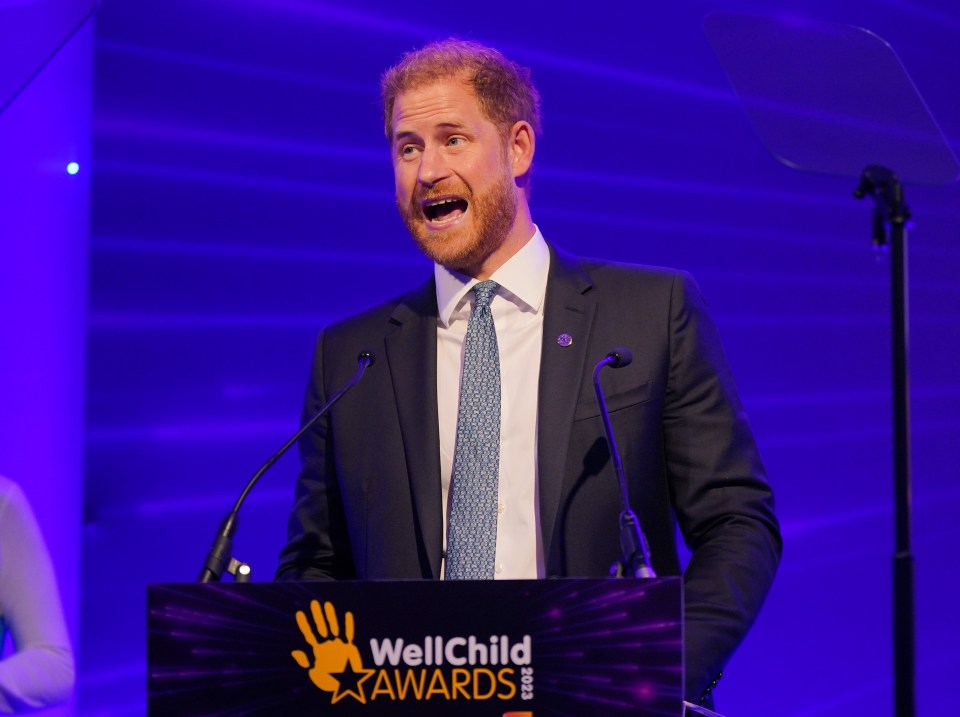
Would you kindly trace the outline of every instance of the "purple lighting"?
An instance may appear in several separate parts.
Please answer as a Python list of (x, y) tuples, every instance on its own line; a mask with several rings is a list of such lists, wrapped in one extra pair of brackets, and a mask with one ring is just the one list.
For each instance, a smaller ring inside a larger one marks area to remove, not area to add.
[[(73, 157), (77, 167), (89, 159), (93, 42), (92, 25), (79, 30), (0, 115), (0, 375), (0, 472), (20, 483), (34, 510), (50, 554), (75, 655), (82, 649), (79, 640), (81, 525), (83, 486), (83, 440), (89, 191), (87, 174), (64, 181), (64, 157)], [(72, 706), (54, 709), (54, 715), (73, 715)], [(7, 18), (0, 17), (0, 26), (7, 30)]]
[[(63, 399), (40, 412), (26, 379), (43, 388), (56, 361), (75, 364), (69, 391), (86, 390), (86, 441), (80, 448), (61, 440), (43, 449), (21, 439), (24, 417), (12, 410), (4, 445), (24, 445), (20, 473), (68, 452), (84, 462), (84, 477), (59, 477), (77, 510), (83, 485), (83, 633), (89, 637), (81, 655), (80, 700), (84, 714), (143, 714), (145, 584), (191, 580), (216, 525), (246, 479), (297, 422), (313, 344), (322, 325), (403, 292), (431, 272), (397, 218), (390, 156), (378, 104), (378, 75), (407, 49), (452, 34), (493, 44), (530, 66), (544, 100), (545, 133), (538, 139), (532, 212), (547, 241), (581, 255), (685, 269), (696, 276), (716, 318), (775, 491), (787, 539), (780, 573), (758, 622), (730, 664), (716, 694), (719, 712), (741, 717), (819, 715), (888, 714), (890, 673), (889, 380), (887, 268), (871, 256), (869, 211), (850, 197), (856, 182), (794, 173), (769, 158), (731, 89), (702, 29), (706, 8), (750, 12), (761, 4), (737, 1), (619, 5), (615, 15), (561, 2), (531, 20), (504, 0), (491, 0), (474, 13), (442, 14), (430, 2), (223, 2), (110, 0), (98, 9), (92, 158), (66, 143), (44, 160), (47, 179), (70, 193), (92, 182), (91, 241), (66, 257), (55, 243), (33, 248), (22, 237), (70, 236), (82, 225), (56, 194), (20, 187), (24, 174), (12, 163), (39, 129), (0, 129), (0, 241), (4, 248), (0, 361), (7, 365), (3, 396), (55, 422), (66, 411)], [(935, 710), (939, 686), (951, 684), (960, 658), (960, 626), (952, 601), (960, 584), (948, 567), (960, 552), (953, 447), (960, 422), (960, 189), (910, 186), (908, 198), (917, 220), (911, 255), (917, 597), (920, 715)], [(948, 137), (960, 137), (960, 96), (948, 68), (960, 67), (960, 13), (947, 2), (843, 2), (774, 0), (763, 8), (868, 28), (893, 43)], [(236, 554), (254, 567), (254, 580), (269, 580), (282, 542), (297, 467), (291, 455), (252, 496), (236, 539)], [(40, 280), (53, 262), (68, 264), (78, 313), (72, 343), (88, 342), (87, 365), (38, 331), (49, 297), (67, 305), (62, 282)], [(618, 606), (572, 597), (544, 607), (544, 632), (558, 615), (615, 614)], [(48, 122), (75, 103), (62, 95), (35, 114)], [(6, 207), (20, 204), (36, 222), (7, 223)], [(89, 312), (82, 305), (87, 249), (89, 253)], [(584, 629), (608, 630), (613, 622), (591, 618)], [(63, 170), (68, 159), (83, 167), (69, 182)], [(580, 647), (550, 632), (572, 654)]]

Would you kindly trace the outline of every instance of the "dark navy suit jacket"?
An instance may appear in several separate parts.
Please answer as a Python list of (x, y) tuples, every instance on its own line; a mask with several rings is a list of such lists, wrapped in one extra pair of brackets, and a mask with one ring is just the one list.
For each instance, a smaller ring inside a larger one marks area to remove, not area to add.
[[(539, 511), (547, 576), (604, 576), (619, 553), (619, 497), (592, 383), (592, 367), (613, 347), (629, 347), (635, 359), (628, 367), (606, 371), (603, 381), (633, 505), (647, 535), (657, 575), (679, 575), (675, 520), (693, 556), (684, 572), (686, 699), (695, 702), (724, 665), (753, 622), (768, 591), (780, 558), (781, 542), (770, 489), (717, 334), (695, 282), (683, 272), (575, 258), (551, 247), (539, 382), (538, 447)], [(300, 442), (302, 466), (289, 526), (289, 542), (281, 553), (277, 579), (438, 579), (442, 553), (442, 511), (436, 385), (437, 306), (433, 279), (396, 300), (325, 328), (318, 341), (304, 411), (308, 417), (356, 371), (358, 352), (369, 349), (377, 359), (360, 383)], [(574, 339), (567, 347), (557, 342), (562, 333)]]

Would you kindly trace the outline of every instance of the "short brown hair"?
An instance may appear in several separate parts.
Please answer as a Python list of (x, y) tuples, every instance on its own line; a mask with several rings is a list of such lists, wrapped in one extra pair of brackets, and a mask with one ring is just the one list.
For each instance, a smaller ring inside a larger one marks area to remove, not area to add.
[(497, 50), (475, 42), (451, 38), (446, 40), (433, 42), (419, 49), (406, 53), (396, 65), (388, 69), (381, 78), (381, 95), (384, 113), (384, 123), (387, 139), (392, 140), (392, 114), (396, 97), (403, 92), (425, 86), (444, 79), (461, 78), (472, 90), (484, 115), (493, 122), (504, 137), (516, 121), (528, 121), (537, 135), (541, 135), (540, 96), (533, 83), (530, 70), (508, 59)]

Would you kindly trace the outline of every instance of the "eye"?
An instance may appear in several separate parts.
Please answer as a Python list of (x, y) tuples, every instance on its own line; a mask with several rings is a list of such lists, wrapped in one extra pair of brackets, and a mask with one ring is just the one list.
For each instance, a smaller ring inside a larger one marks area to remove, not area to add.
[(417, 146), (409, 144), (401, 147), (400, 151), (400, 155), (403, 159), (414, 157), (419, 150)]
[(448, 146), (459, 146), (465, 144), (465, 138), (457, 136), (455, 137), (450, 137), (447, 141)]

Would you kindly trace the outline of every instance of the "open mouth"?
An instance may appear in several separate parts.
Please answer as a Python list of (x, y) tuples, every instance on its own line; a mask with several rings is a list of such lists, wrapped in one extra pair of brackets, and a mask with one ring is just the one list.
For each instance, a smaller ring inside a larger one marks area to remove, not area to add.
[(468, 203), (465, 199), (458, 197), (442, 197), (422, 202), (421, 206), (425, 217), (432, 224), (444, 224), (452, 222), (459, 218), (467, 211)]

